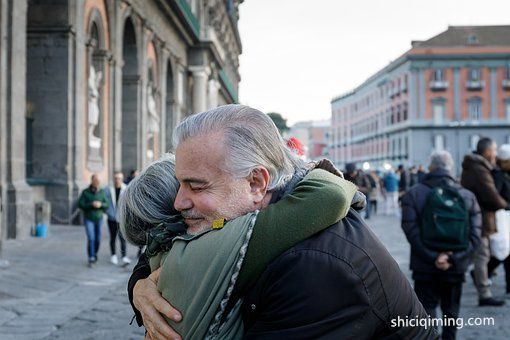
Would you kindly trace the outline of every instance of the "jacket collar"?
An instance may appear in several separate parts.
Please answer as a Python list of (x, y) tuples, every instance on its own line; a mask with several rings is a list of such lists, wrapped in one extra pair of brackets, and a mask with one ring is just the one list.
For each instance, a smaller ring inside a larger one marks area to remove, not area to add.
[(425, 176), (422, 182), (423, 184), (427, 185), (435, 185), (442, 181), (446, 180), (455, 183), (457, 182), (455, 178), (447, 171), (443, 169), (436, 169)]
[(465, 167), (470, 165), (467, 164), (472, 163), (476, 163), (480, 165), (485, 167), (490, 170), (493, 170), (494, 166), (484, 157), (476, 153), (470, 153), (472, 154), (467, 154), (464, 159), (462, 164), (463, 168), (467, 168)]

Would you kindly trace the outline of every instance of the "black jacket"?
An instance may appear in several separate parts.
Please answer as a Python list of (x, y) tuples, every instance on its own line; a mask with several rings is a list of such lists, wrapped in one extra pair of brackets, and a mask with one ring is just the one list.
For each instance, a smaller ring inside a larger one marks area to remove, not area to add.
[[(469, 263), (469, 258), (480, 242), (480, 237), (482, 222), (480, 208), (474, 194), (470, 191), (461, 187), (455, 181), (446, 171), (437, 170), (426, 175), (422, 182), (410, 189), (408, 193), (402, 197), (402, 227), (411, 246), (411, 252), (410, 267), (413, 272), (413, 278), (416, 280), (428, 280), (443, 279), (448, 281), (457, 282), (464, 280), (464, 275)], [(464, 251), (454, 252), (449, 259), (453, 266), (446, 271), (442, 271), (435, 267), (435, 261), (439, 253), (426, 247), (421, 240), (420, 235), (420, 225), (421, 217), (427, 196), (430, 192), (432, 187), (438, 186), (444, 180), (449, 181), (449, 184), (458, 188), (460, 194), (463, 198), (469, 211), (470, 221), (470, 240), (468, 248)]]
[(400, 270), (398, 265), (356, 211), (352, 209), (342, 221), (290, 249), (269, 265), (256, 284), (245, 297), (243, 308), (243, 317), (247, 339), (435, 339), (437, 335), (433, 329), (418, 328), (392, 327), (392, 320), (411, 318), (427, 318), (426, 313), (405, 276)]
[(510, 173), (503, 171), (501, 168), (497, 167), (493, 170), (493, 175), (496, 188), (498, 192), (506, 201), (509, 205), (510, 208)]
[[(343, 220), (292, 248), (271, 263), (255, 284), (246, 292), (242, 309), (247, 339), (428, 339), (436, 339), (437, 335), (432, 328), (414, 327), (392, 327), (392, 320), (421, 317), (426, 318), (426, 313), (406, 278), (392, 257), (365, 223), (357, 212), (352, 209)], [(135, 269), (130, 281), (128, 290), (132, 301), (132, 289), (136, 280), (145, 277), (151, 272), (146, 263), (139, 263)], [(141, 257), (142, 262), (146, 262), (146, 258)]]

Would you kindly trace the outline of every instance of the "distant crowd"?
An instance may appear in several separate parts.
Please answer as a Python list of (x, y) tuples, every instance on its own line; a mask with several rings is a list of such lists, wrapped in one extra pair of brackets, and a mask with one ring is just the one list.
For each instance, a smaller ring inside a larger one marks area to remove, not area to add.
[[(365, 194), (368, 206), (365, 212), (366, 220), (374, 213), (378, 213), (378, 206), (381, 202), (385, 205), (383, 214), (401, 216), (401, 225), (411, 248), (410, 268), (413, 272), (414, 290), (429, 315), (435, 318), (437, 306), (441, 307), (443, 316), (456, 319), (459, 315), (462, 287), (465, 272), (469, 271), (478, 292), (479, 306), (502, 306), (510, 296), (510, 143), (499, 146), (489, 138), (481, 138), (474, 153), (465, 155), (460, 178), (455, 177), (455, 166), (452, 156), (446, 151), (437, 151), (432, 154), (427, 172), (422, 166), (406, 169), (402, 164), (395, 170), (389, 169), (385, 173), (378, 171), (365, 172), (356, 168), (355, 164), (347, 164), (344, 177), (354, 183)], [(506, 294), (504, 298), (494, 297), (491, 290), (491, 277), (496, 275), (496, 269), (501, 263), (505, 264)], [(455, 339), (456, 326), (443, 326), (442, 339)]]

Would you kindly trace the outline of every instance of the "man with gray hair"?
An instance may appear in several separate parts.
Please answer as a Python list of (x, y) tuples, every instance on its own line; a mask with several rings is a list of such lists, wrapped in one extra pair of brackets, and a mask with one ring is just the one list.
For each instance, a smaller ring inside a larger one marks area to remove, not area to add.
[[(392, 326), (391, 319), (428, 318), (407, 280), (391, 256), (366, 225), (355, 210), (351, 209), (346, 218), (285, 252), (268, 266), (263, 274), (244, 291), (234, 291), (232, 296), (243, 299), (243, 320), (246, 338), (250, 339), (375, 338), (390, 337), (431, 339), (436, 337), (434, 330), (418, 327)], [(180, 186), (174, 205), (184, 218), (191, 235), (209, 229), (216, 220), (229, 220), (246, 213), (261, 209), (287, 195), (307, 172), (307, 167), (285, 145), (274, 124), (267, 115), (250, 107), (239, 105), (227, 105), (189, 117), (175, 129), (176, 161), (175, 170)], [(149, 337), (155, 339), (180, 339), (179, 335), (168, 326), (161, 314), (176, 322), (186, 317), (171, 306), (171, 302), (163, 299), (157, 290), (158, 270), (151, 274), (146, 258), (142, 256), (131, 277), (128, 288), (138, 323), (146, 327)]]
[[(454, 163), (450, 154), (446, 151), (438, 151), (433, 153), (430, 159), (429, 172), (424, 178), (422, 182), (414, 186), (402, 197), (402, 227), (411, 246), (411, 256), (410, 265), (415, 283), (414, 289), (421, 302), (430, 316), (436, 317), (436, 309), (439, 304), (444, 315), (449, 318), (457, 318), (459, 314), (462, 285), (469, 262), (470, 257), (480, 242), (481, 222), (481, 214), (476, 198), (473, 193), (461, 187), (454, 179)], [(443, 327), (442, 339), (455, 339), (456, 325)], [(434, 234), (435, 228), (442, 228), (443, 233), (439, 236)], [(463, 244), (457, 244), (457, 238), (463, 236)], [(444, 230), (448, 231), (451, 235), (445, 235)]]

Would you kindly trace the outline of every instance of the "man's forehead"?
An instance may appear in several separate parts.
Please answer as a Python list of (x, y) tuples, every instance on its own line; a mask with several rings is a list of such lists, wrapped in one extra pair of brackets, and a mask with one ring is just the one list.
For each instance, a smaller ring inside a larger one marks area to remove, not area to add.
[(223, 139), (223, 134), (219, 133), (204, 135), (189, 138), (179, 144), (176, 150), (175, 158), (176, 170), (176, 175), (179, 179), (188, 178), (200, 179), (207, 175), (211, 172), (216, 173), (221, 171), (222, 166), (225, 161), (225, 151)]

